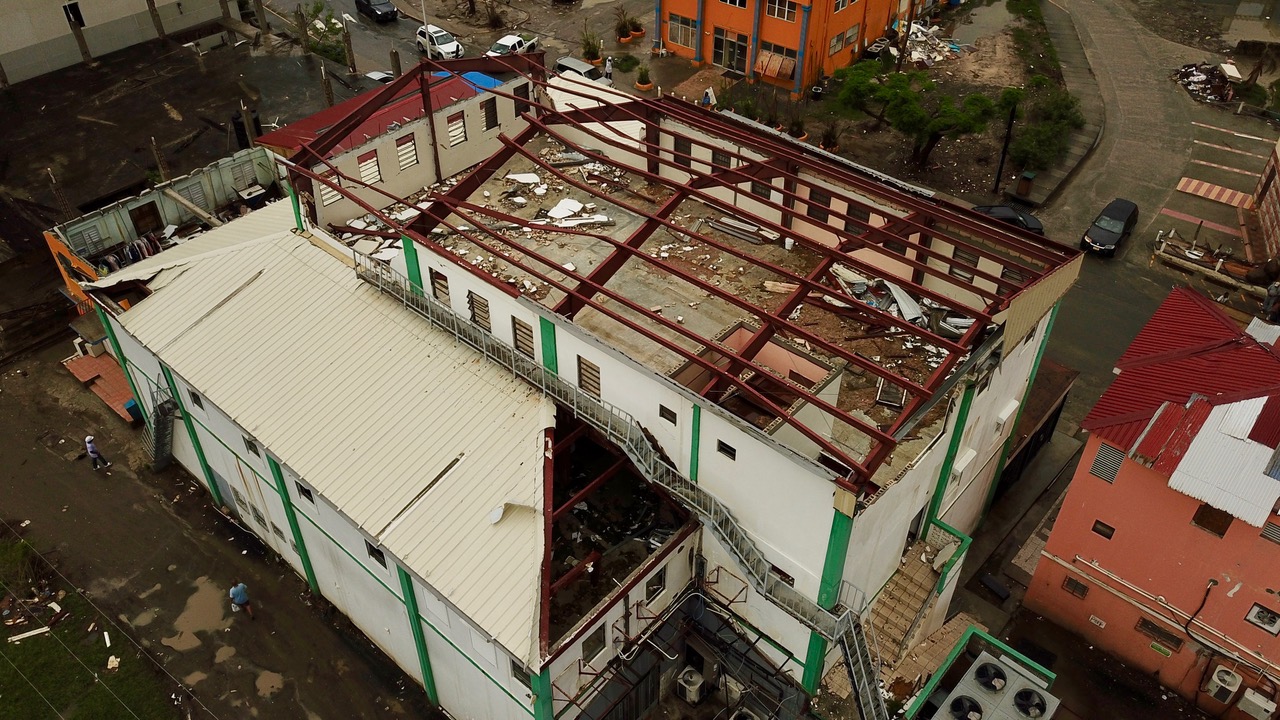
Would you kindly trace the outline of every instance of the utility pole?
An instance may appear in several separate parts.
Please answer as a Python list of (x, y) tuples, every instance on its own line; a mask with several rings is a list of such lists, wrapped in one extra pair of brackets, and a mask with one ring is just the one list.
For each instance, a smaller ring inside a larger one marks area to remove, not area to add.
[(245, 130), (249, 149), (256, 145), (256, 136), (254, 130), (254, 124), (252, 115), (250, 110), (246, 107), (245, 103), (241, 100), (240, 105), (242, 122)]
[(327, 69), (321, 60), (321, 75), (322, 85), (326, 101), (328, 107), (332, 107), (335, 103), (333, 87)]
[(158, 170), (162, 181), (168, 181), (170, 177), (168, 168), (161, 151), (153, 135), (150, 139), (151, 146), (157, 165)]
[(993, 194), (999, 194), (1003, 170), (1011, 140), (1011, 135), (1017, 112), (1017, 102), (1011, 106), (1007, 123), (1006, 132), (996, 173), (992, 191)]
[(390, 55), (391, 71), (394, 76), (398, 78), (402, 75), (402, 68), (400, 56), (397, 49), (393, 48), (390, 51)]
[(351, 36), (347, 24), (344, 19), (342, 36), (347, 60), (349, 73), (355, 75), (357, 71)]

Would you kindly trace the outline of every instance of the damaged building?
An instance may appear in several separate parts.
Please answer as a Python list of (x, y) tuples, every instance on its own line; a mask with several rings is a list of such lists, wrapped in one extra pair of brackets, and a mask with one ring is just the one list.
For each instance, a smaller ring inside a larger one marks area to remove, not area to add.
[[(865, 718), (889, 718), (879, 681), (914, 638), (942, 626), (973, 529), (986, 509), (1060, 300), (1079, 271), (1080, 255), (778, 133), (668, 97), (646, 99), (545, 74), (538, 54), (425, 63), (336, 117), (261, 140), (277, 151), (288, 198), (84, 285), (155, 438), (172, 437), (168, 453), (205, 482), (216, 503), (258, 535), (425, 688), (431, 700), (456, 718), (641, 718), (663, 705), (693, 717), (803, 717), (824, 679)], [(270, 233), (250, 225), (263, 212), (289, 224)]]

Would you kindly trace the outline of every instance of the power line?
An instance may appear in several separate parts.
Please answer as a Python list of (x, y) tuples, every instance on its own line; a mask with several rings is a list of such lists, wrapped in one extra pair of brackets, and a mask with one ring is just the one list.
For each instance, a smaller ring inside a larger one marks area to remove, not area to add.
[[(109, 615), (101, 608), (97, 606), (86, 593), (77, 593), (98, 614), (101, 619), (112, 626), (120, 636), (124, 637), (134, 646), (141, 656), (148, 658), (153, 666), (174, 682), (189, 699), (197, 705), (211, 718), (219, 720), (219, 716), (210, 709), (180, 680), (171, 674), (165, 666), (159, 662)], [(45, 567), (71, 588), (77, 588), (78, 585), (65, 576), (29, 542), (18, 533), (12, 525), (0, 517), (0, 523), (9, 531), (10, 535), (29, 548), (33, 554), (43, 562)]]
[(27, 683), (31, 687), (59, 718), (65, 720), (64, 716), (56, 708), (44, 695), (39, 689), (3, 652), (0, 652), (0, 657), (3, 657), (5, 660)]

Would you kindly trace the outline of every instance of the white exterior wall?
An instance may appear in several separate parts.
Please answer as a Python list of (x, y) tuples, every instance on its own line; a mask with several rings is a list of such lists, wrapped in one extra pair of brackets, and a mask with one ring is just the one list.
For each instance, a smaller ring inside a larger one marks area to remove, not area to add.
[[(281, 471), (321, 593), (408, 674), (421, 682), (420, 668), (396, 569), (397, 558), (384, 549), (386, 568), (371, 559), (364, 544), (368, 537), (312, 487), (281, 462)], [(420, 579), (413, 580), (439, 700), (454, 718), (514, 720), (532, 715), (532, 693), (513, 674), (511, 656)], [(258, 524), (250, 512), (238, 507), (231, 496), (223, 499), (242, 523), (282, 557), (305, 579), (301, 555), (293, 549), (291, 530), (266, 460), (267, 448), (259, 447), (262, 457), (255, 457), (244, 448), (243, 437), (251, 437), (202, 394), (203, 410), (190, 402), (190, 387), (177, 373), (173, 373), (184, 408), (191, 414), (208, 465), (263, 513), (269, 525)], [(148, 414), (152, 413), (151, 389), (165, 385), (159, 360), (111, 318), (110, 322)], [(174, 419), (174, 458), (203, 483), (204, 473), (181, 418)], [(295, 485), (299, 482), (313, 491), (313, 502), (299, 496)], [(270, 522), (280, 528), (284, 538), (274, 535)]]
[[(0, 59), (10, 83), (16, 83), (83, 61), (63, 8), (64, 2), (33, 2), (29, 0), (0, 0), (0, 16), (6, 21), (0, 25)], [(158, 37), (145, 0), (79, 0), (79, 7), (86, 26), (82, 30), (91, 55), (97, 57)], [(154, 0), (166, 33), (172, 34), (222, 18), (219, 0)], [(232, 18), (239, 18), (236, 2), (229, 2)]]

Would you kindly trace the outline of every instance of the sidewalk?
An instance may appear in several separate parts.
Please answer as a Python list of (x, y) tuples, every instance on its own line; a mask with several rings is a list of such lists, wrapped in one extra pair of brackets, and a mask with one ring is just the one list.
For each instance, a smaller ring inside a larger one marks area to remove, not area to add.
[(1048, 202), (1098, 144), (1102, 136), (1105, 120), (1102, 97), (1095, 77), (1086, 57), (1079, 31), (1069, 13), (1049, 0), (1041, 0), (1041, 7), (1048, 32), (1058, 56), (1067, 89), (1074, 96), (1080, 100), (1080, 110), (1087, 124), (1073, 132), (1068, 141), (1068, 153), (1054, 166), (1037, 173), (1030, 192), (1025, 196), (1015, 193), (1016, 184), (1006, 187), (1005, 192), (1012, 199), (1038, 207)]
[[(58, 361), (70, 352), (70, 343), (62, 343), (6, 367), (0, 377), (0, 449), (6, 460), (0, 479), (0, 515), (15, 526), (30, 520), (23, 532), (27, 540), (116, 620), (111, 631), (125, 649), (132, 645), (115, 633), (131, 634), (168, 676), (167, 682), (186, 685), (209, 711), (192, 717), (326, 720), (333, 717), (434, 718), (422, 690), (337, 614), (328, 613), (306, 593), (305, 583), (279, 561), (271, 560), (253, 537), (235, 527), (209, 506), (208, 496), (180, 469), (152, 474), (140, 444), (140, 436), (76, 381)], [(249, 585), (257, 620), (230, 612), (227, 589), (235, 579)], [(96, 473), (81, 459), (82, 438), (91, 432), (114, 466)], [(123, 662), (146, 662), (128, 648)]]

